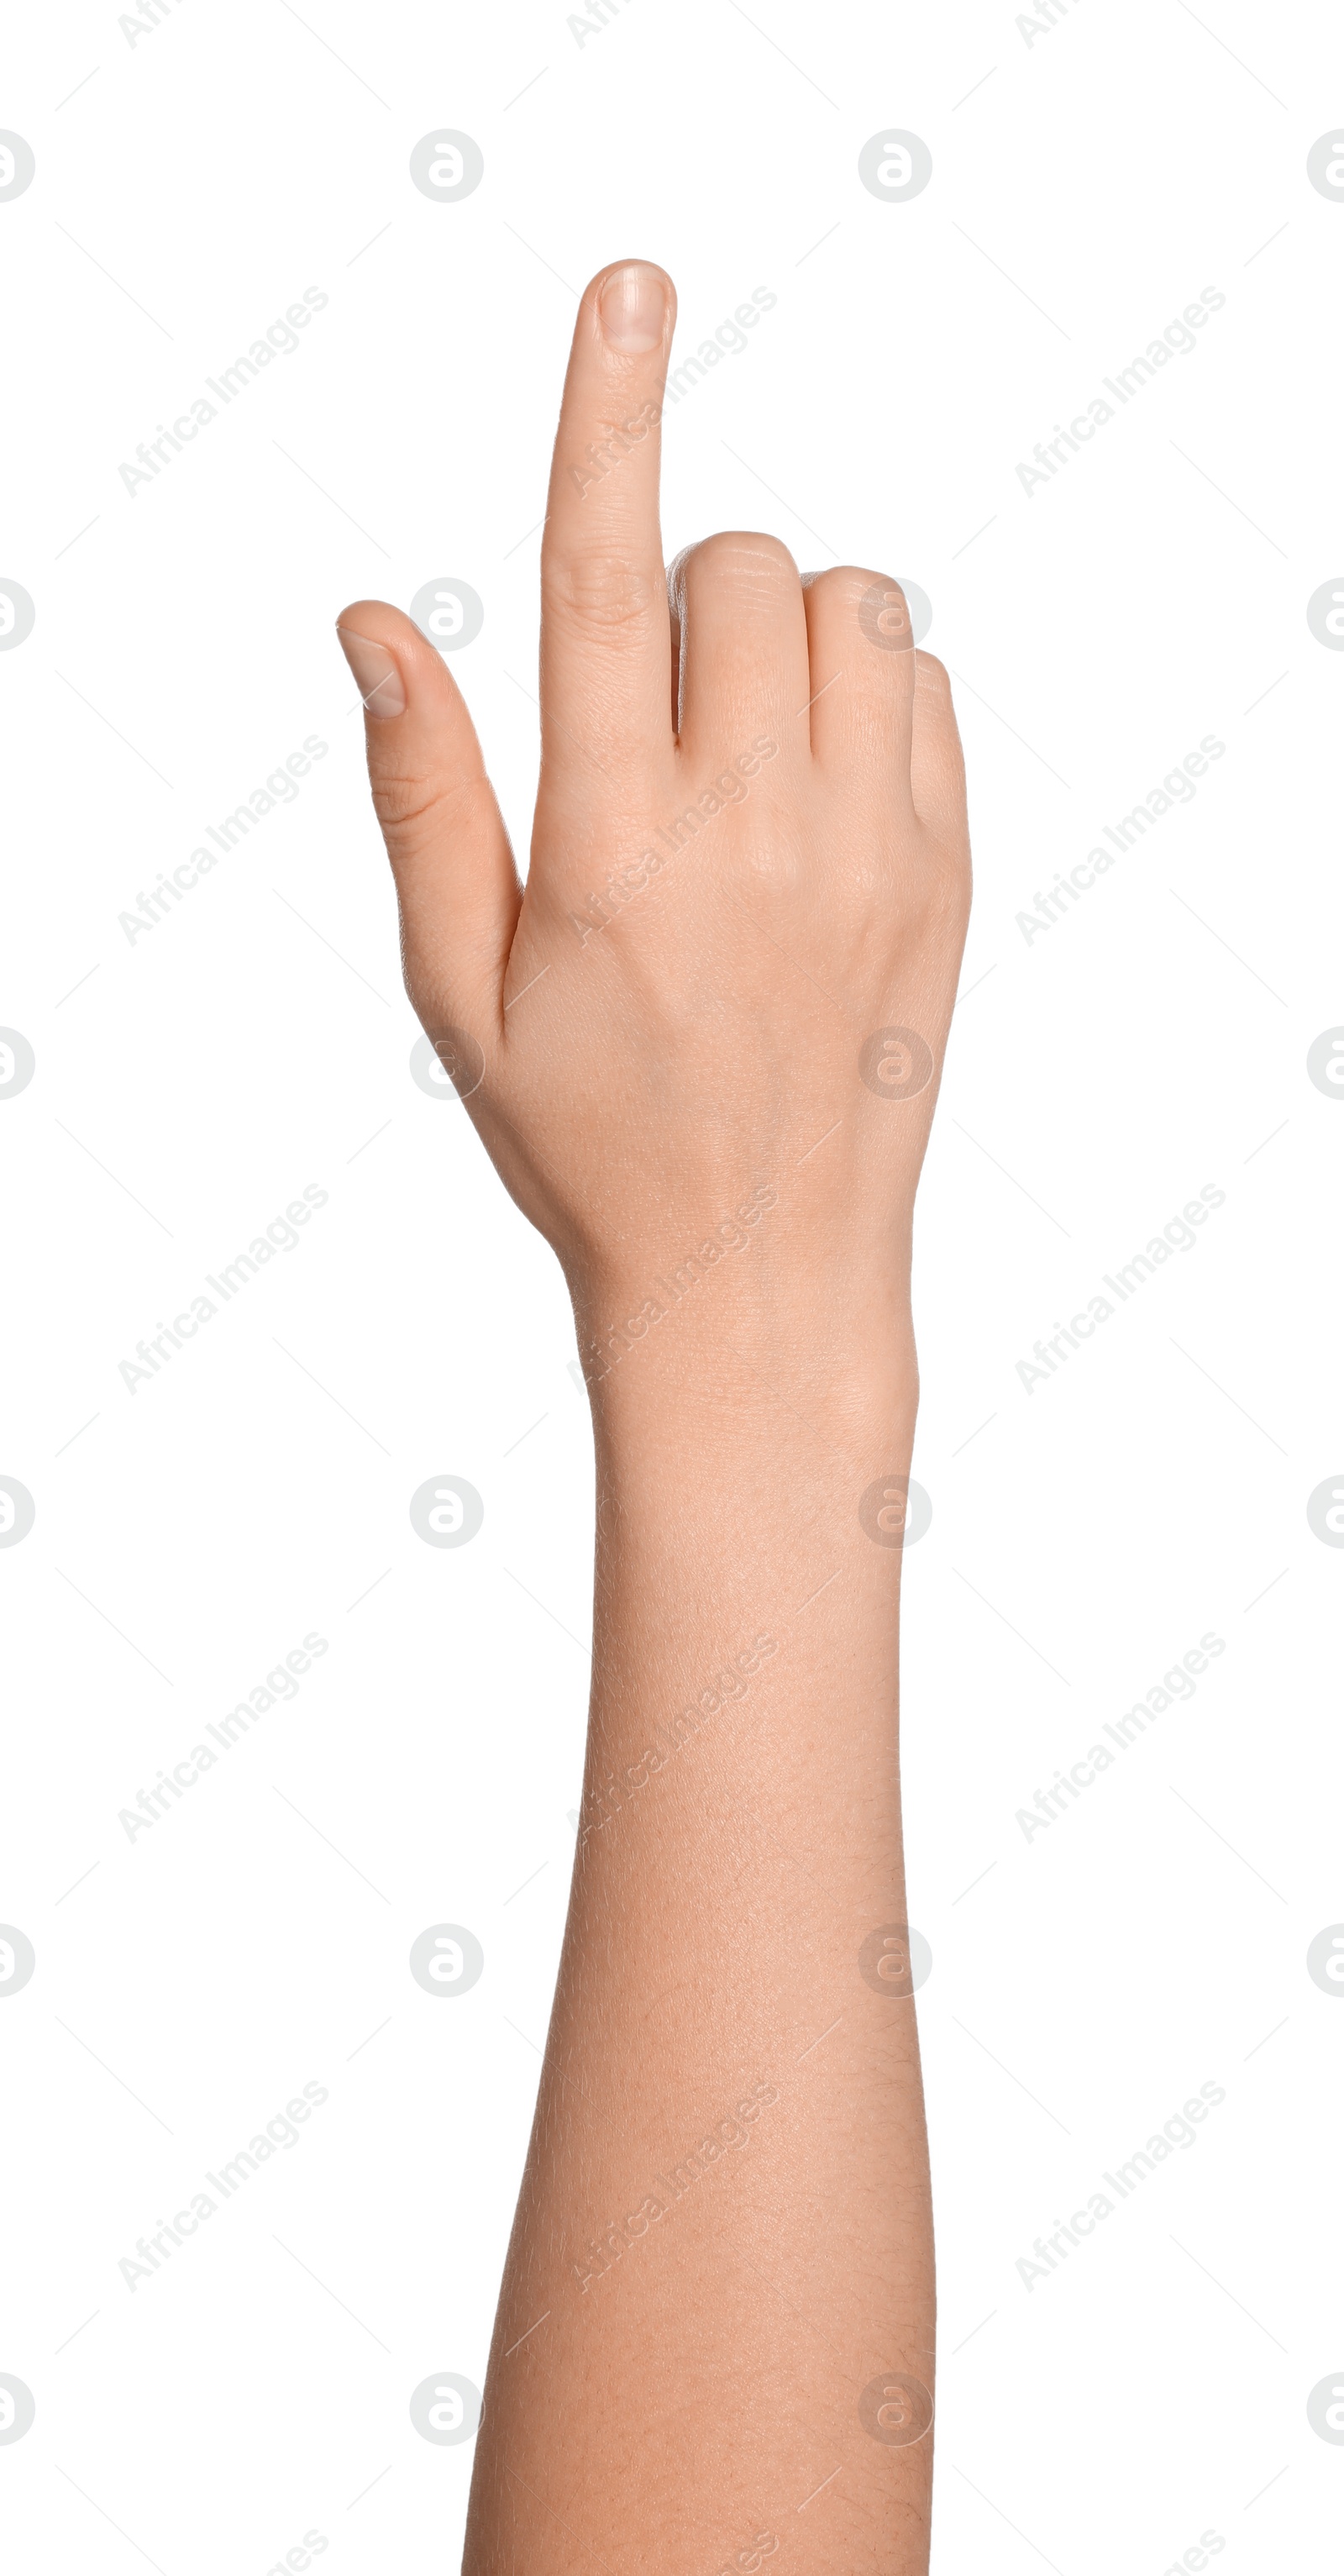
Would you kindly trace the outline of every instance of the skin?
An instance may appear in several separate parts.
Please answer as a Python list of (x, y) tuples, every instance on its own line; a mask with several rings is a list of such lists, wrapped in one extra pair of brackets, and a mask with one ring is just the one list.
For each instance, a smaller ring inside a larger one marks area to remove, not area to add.
[(963, 770), (946, 672), (919, 650), (894, 581), (852, 566), (803, 577), (773, 536), (717, 534), (664, 568), (657, 511), (659, 396), (668, 368), (675, 297), (661, 270), (622, 262), (583, 295), (563, 397), (542, 552), (542, 770), (525, 892), (461, 697), (438, 651), (392, 606), (361, 601), (339, 630), (366, 704), (370, 782), (397, 884), (406, 985), (504, 1182), (563, 1264), (592, 1398), (598, 1490), (593, 1697), (574, 1885), (530, 2149), (501, 2294), (472, 2483), (465, 2576), (565, 2576), (620, 2566), (672, 2576), (870, 2570), (905, 2576), (928, 2569), (935, 2297), (927, 2149), (905, 1921), (897, 1747), (897, 1633), (903, 1502), (918, 1392), (908, 1290), (913, 1202), (940, 1074), (970, 899)]

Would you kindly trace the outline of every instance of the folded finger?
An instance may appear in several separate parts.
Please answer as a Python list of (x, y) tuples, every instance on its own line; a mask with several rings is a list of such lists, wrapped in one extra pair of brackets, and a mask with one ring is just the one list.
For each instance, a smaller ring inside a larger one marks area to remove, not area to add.
[(917, 661), (908, 607), (898, 584), (859, 567), (839, 566), (803, 577), (813, 698), (810, 713), (812, 750), (822, 767), (838, 780), (848, 777), (891, 794), (902, 808), (909, 809), (912, 723)]

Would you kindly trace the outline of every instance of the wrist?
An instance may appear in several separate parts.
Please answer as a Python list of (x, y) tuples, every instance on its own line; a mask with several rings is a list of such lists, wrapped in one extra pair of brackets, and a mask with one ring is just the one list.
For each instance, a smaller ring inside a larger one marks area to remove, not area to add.
[(593, 1401), (675, 1402), (694, 1393), (746, 1413), (784, 1401), (860, 1417), (898, 1401), (914, 1413), (917, 1375), (910, 1305), (908, 1244), (874, 1246), (813, 1239), (783, 1243), (757, 1238), (720, 1250), (711, 1241), (680, 1261), (634, 1260), (604, 1266), (571, 1284), (581, 1365)]
[(863, 1489), (878, 1476), (908, 1471), (918, 1400), (918, 1379), (908, 1300), (902, 1290), (879, 1284), (864, 1296), (836, 1287), (830, 1295), (736, 1293), (721, 1279), (677, 1298), (651, 1284), (643, 1298), (608, 1293), (575, 1305), (580, 1353), (600, 1448), (636, 1472), (657, 1457), (669, 1475), (692, 1461), (698, 1493), (759, 1463), (762, 1474)]

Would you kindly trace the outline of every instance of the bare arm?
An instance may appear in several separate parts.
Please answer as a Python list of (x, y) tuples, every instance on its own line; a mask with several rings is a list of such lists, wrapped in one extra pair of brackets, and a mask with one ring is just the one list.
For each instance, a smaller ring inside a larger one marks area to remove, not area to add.
[(394, 609), (360, 602), (341, 627), (366, 703), (373, 792), (398, 881), (408, 987), (507, 1185), (563, 1261), (593, 1401), (598, 1477), (594, 1684), (575, 1880), (537, 2113), (495, 2329), (464, 2565), (471, 2576), (553, 2576), (636, 2564), (683, 2576), (765, 2564), (913, 2576), (927, 2567), (935, 2304), (927, 2163), (904, 1903), (897, 1754), (897, 1613), (905, 1494), (918, 1389), (909, 1314), (910, 1220), (952, 1005), (969, 891), (962, 766), (945, 673), (913, 645), (899, 590), (880, 574), (844, 567), (804, 581), (773, 538), (717, 536), (664, 572), (657, 516), (658, 412), (670, 344), (672, 293), (656, 269), (605, 271), (583, 298), (565, 392), (543, 551), (543, 771), (525, 896), (461, 699), (439, 656)]

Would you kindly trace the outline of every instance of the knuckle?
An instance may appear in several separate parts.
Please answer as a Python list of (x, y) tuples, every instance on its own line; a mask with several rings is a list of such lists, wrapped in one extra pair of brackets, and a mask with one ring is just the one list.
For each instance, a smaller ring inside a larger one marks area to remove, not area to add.
[(661, 573), (656, 584), (647, 568), (612, 554), (588, 553), (552, 559), (546, 568), (546, 594), (549, 606), (585, 626), (618, 633), (648, 619), (656, 601), (660, 613), (666, 614)]
[(855, 608), (869, 592), (875, 589), (890, 593), (903, 600), (904, 595), (896, 578), (850, 564), (841, 564), (805, 576), (805, 589), (824, 604)]
[(798, 583), (798, 568), (787, 546), (768, 533), (749, 531), (719, 531), (697, 542), (681, 560), (687, 578), (694, 580), (705, 577), (751, 586), (775, 588), (784, 583)]
[(424, 770), (380, 770), (371, 779), (371, 793), (376, 816), (394, 858), (450, 827), (465, 808), (471, 808), (486, 783), (484, 779), (448, 780)]
[(803, 852), (788, 833), (753, 833), (743, 836), (724, 864), (724, 874), (743, 888), (759, 887), (776, 896), (791, 892), (805, 882), (807, 874)]
[(882, 663), (888, 665), (887, 677), (898, 680), (903, 688), (909, 685), (909, 657), (914, 638), (910, 605), (902, 585), (895, 577), (852, 564), (834, 566), (808, 580), (809, 615), (825, 624), (830, 645), (838, 648), (846, 635), (862, 637), (867, 644), (882, 648), (877, 660), (862, 658), (872, 680)]

